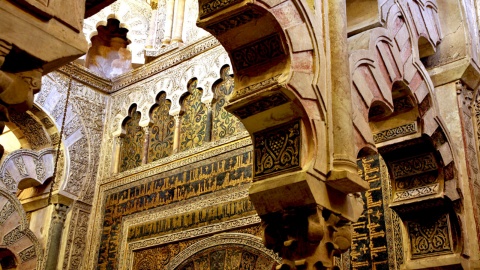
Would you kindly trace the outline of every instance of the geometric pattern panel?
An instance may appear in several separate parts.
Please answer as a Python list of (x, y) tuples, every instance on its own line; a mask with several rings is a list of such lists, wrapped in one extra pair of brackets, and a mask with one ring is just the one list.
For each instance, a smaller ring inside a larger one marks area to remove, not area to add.
[(283, 171), (296, 170), (300, 168), (300, 154), (301, 138), (300, 121), (294, 121), (294, 122), (283, 124), (267, 130), (258, 132), (254, 134), (255, 167), (255, 177), (263, 176)]
[(169, 114), (169, 110), (171, 105), (170, 101), (166, 99), (166, 94), (162, 93), (159, 97), (156, 104), (152, 110), (151, 115), (151, 120), (153, 124), (150, 128), (149, 142), (148, 151), (148, 162), (152, 162), (159, 159), (166, 157), (172, 154), (173, 149), (173, 145), (175, 125), (175, 121), (173, 117)]
[(216, 141), (223, 138), (231, 136), (239, 132), (244, 130), (243, 126), (239, 120), (234, 116), (223, 108), (226, 103), (226, 97), (230, 95), (233, 91), (234, 87), (234, 80), (229, 74), (229, 68), (223, 68), (221, 72), (222, 79), (220, 83), (215, 86), (216, 103), (214, 103), (213, 110), (212, 141)]
[(141, 117), (141, 113), (137, 111), (135, 106), (131, 111), (130, 115), (124, 125), (125, 134), (121, 139), (122, 143), (120, 153), (120, 172), (121, 172), (135, 168), (141, 165), (142, 161), (143, 150), (144, 142), (144, 138), (145, 134), (143, 129), (139, 126), (139, 122)]
[(184, 151), (189, 149), (203, 145), (205, 139), (206, 133), (206, 128), (207, 114), (206, 105), (201, 102), (202, 91), (196, 88), (197, 84), (197, 80), (195, 80), (189, 84), (189, 94), (185, 99), (183, 103), (183, 108), (185, 108), (185, 112), (182, 118), (180, 132), (180, 151)]

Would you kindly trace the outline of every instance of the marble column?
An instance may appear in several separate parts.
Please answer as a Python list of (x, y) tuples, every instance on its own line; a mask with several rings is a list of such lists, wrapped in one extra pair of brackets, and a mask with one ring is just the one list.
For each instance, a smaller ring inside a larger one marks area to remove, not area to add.
[(54, 204), (54, 210), (52, 216), (50, 227), (49, 236), (50, 240), (48, 243), (48, 252), (46, 261), (46, 265), (45, 270), (56, 270), (59, 258), (61, 241), (62, 233), (67, 213), (69, 207), (67, 205), (59, 204)]
[(144, 140), (143, 151), (142, 160), (142, 164), (146, 164), (148, 161), (148, 153), (150, 134), (150, 127), (148, 126), (144, 126), (146, 127), (142, 127), (144, 131)]
[(158, 23), (159, 12), (157, 9), (153, 9), (155, 10), (152, 10), (152, 15), (150, 19), (150, 25), (148, 35), (147, 43), (145, 47), (148, 50), (150, 50), (154, 48), (157, 37)]
[(172, 36), (172, 42), (183, 42), (182, 36), (183, 32), (183, 27), (185, 8), (185, 0), (176, 0), (175, 4), (174, 21)]
[(166, 9), (165, 28), (164, 37), (162, 40), (162, 44), (167, 45), (165, 44), (170, 44), (172, 36), (172, 30), (173, 26), (174, 14), (175, 0), (167, 0), (166, 3)]
[(180, 139), (180, 134), (181, 118), (179, 114), (175, 114), (177, 115), (174, 115), (175, 123), (174, 136), (173, 149), (173, 153), (177, 153), (181, 150), (179, 149)]
[(328, 16), (330, 49), (331, 73), (331, 82), (332, 124), (333, 154), (332, 166), (329, 178), (331, 186), (345, 193), (358, 192), (368, 189), (368, 185), (365, 181), (361, 180), (357, 173), (355, 146), (352, 140), (354, 136), (353, 117), (351, 90), (351, 84), (348, 49), (347, 36), (346, 0), (328, 0), (328, 13), (333, 15)]
[(205, 103), (205, 104), (207, 108), (207, 112), (206, 129), (204, 141), (206, 142), (210, 142), (211, 141), (212, 133), (213, 117), (212, 106), (211, 102), (210, 102)]

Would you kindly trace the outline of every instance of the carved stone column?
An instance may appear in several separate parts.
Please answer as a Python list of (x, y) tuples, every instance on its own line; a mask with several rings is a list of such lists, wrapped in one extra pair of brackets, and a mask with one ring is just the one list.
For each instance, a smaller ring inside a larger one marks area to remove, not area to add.
[(179, 114), (175, 114), (177, 115), (174, 115), (175, 123), (174, 136), (173, 149), (173, 153), (178, 153), (179, 149), (180, 138), (180, 134), (181, 118)]
[(205, 103), (205, 104), (207, 108), (207, 113), (206, 128), (204, 141), (207, 142), (211, 141), (212, 131), (213, 117), (212, 106), (211, 102), (210, 102)]
[(150, 127), (148, 126), (144, 126), (146, 127), (142, 127), (144, 131), (144, 140), (143, 151), (142, 160), (142, 164), (146, 164), (148, 161), (148, 153), (150, 134)]
[(111, 170), (112, 173), (116, 173), (119, 171), (120, 159), (120, 153), (123, 139), (119, 136), (117, 136), (113, 138), (113, 160)]
[(157, 37), (158, 23), (159, 12), (156, 8), (152, 11), (152, 15), (150, 19), (150, 25), (148, 35), (147, 43), (145, 47), (148, 50), (150, 50), (154, 48)]
[(174, 21), (172, 35), (172, 42), (183, 42), (182, 35), (183, 31), (183, 27), (185, 8), (185, 0), (176, 0), (175, 2)]
[(172, 32), (174, 15), (175, 0), (167, 0), (166, 6), (166, 10), (165, 27), (164, 37), (162, 40), (162, 44), (170, 44), (172, 36)]
[(56, 270), (57, 268), (58, 261), (60, 249), (61, 239), (63, 228), (65, 221), (67, 213), (69, 207), (67, 205), (59, 204), (54, 204), (54, 211), (53, 211), (49, 234), (50, 241), (48, 243), (48, 252), (46, 261), (46, 265), (45, 270)]
[(365, 182), (358, 176), (357, 171), (355, 148), (352, 139), (354, 134), (353, 125), (353, 115), (351, 95), (351, 84), (348, 52), (347, 33), (346, 4), (345, 0), (328, 0), (328, 14), (336, 14), (333, 16), (329, 16), (329, 29), (331, 72), (331, 99), (332, 105), (333, 153), (332, 169), (329, 176), (329, 185), (345, 193), (358, 192), (369, 188)]

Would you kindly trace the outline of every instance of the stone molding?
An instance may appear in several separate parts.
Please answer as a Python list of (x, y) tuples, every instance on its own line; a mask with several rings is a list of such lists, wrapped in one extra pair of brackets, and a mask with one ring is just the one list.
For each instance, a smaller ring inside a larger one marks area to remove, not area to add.
[[(120, 173), (108, 178), (100, 180), (100, 183), (107, 189), (112, 186), (118, 186), (129, 183), (175, 168), (215, 156), (224, 153), (246, 146), (253, 150), (251, 139), (248, 137), (248, 132), (243, 132), (234, 136), (217, 141), (206, 143), (202, 146), (187, 150), (138, 167), (137, 168)], [(211, 151), (206, 151), (209, 149), (215, 149)]]

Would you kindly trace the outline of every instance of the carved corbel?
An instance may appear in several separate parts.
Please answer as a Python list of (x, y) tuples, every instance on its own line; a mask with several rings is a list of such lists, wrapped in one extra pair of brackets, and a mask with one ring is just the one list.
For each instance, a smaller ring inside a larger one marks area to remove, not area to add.
[(41, 83), (42, 69), (36, 69), (22, 72), (14, 73), (0, 71), (0, 101), (8, 107), (13, 108), (19, 111), (24, 111), (32, 107), (33, 103), (33, 95), (37, 93), (41, 87)]
[(264, 240), (265, 245), (281, 255), (283, 260), (281, 265), (276, 268), (283, 270), (307, 270), (330, 269), (334, 267), (332, 263), (333, 256), (344, 252), (350, 247), (351, 239), (351, 227), (349, 222), (341, 217), (326, 209), (317, 206), (308, 208), (292, 209), (267, 217), (263, 218)]

